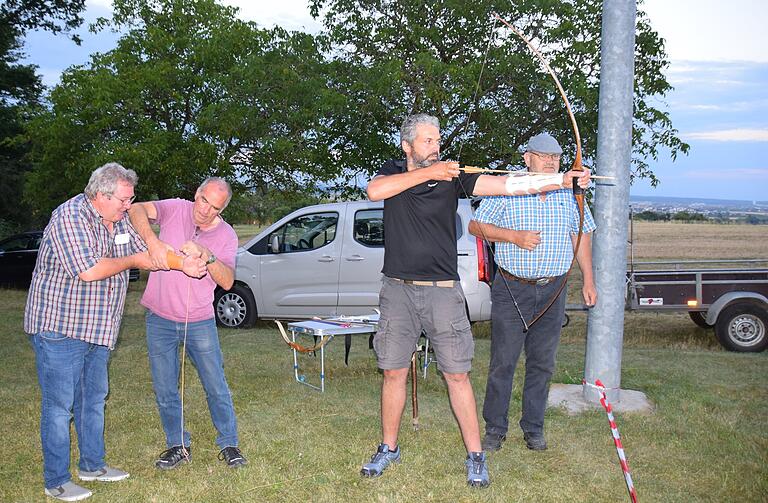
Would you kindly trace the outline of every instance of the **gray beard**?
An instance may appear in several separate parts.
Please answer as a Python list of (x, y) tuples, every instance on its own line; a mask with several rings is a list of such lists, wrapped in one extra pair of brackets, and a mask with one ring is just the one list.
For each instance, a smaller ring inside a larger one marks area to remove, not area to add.
[(417, 167), (422, 168), (428, 167), (437, 162), (439, 162), (439, 157), (438, 155), (438, 159), (434, 160), (424, 159), (415, 163)]

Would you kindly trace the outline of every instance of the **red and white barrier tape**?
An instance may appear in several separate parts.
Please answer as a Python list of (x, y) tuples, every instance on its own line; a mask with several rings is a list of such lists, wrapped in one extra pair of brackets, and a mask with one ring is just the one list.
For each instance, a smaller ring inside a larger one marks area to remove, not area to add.
[(583, 380), (582, 383), (595, 388), (599, 391), (601, 397), (600, 402), (607, 414), (612, 435), (629, 494), (630, 498), (633, 503), (637, 503), (637, 494), (633, 484), (630, 472), (617, 426), (612, 412), (612, 408), (607, 399), (605, 392), (606, 388), (598, 378), (594, 385)]

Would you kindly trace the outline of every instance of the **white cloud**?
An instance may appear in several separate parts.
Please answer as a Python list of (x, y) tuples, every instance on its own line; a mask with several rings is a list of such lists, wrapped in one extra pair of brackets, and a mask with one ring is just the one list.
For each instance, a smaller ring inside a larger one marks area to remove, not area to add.
[(698, 132), (692, 132), (681, 135), (687, 140), (719, 141), (726, 142), (764, 142), (768, 141), (768, 129), (731, 129), (727, 130), (712, 131)]
[(717, 85), (733, 87), (738, 86), (744, 86), (749, 84), (749, 83), (742, 81), (738, 80), (726, 79), (722, 79), (720, 80), (716, 80), (712, 83), (716, 85)]
[[(219, 0), (223, 4), (239, 8), (239, 17), (244, 20), (256, 22), (260, 27), (271, 28), (277, 25), (289, 30), (299, 30), (311, 33), (318, 33), (322, 28), (321, 23), (310, 16), (308, 4), (308, 0), (282, 0), (278, 2), (245, 0)], [(105, 9), (112, 12), (112, 0), (87, 0), (87, 7)]]
[(724, 108), (723, 106), (719, 105), (691, 104), (693, 105), (684, 105), (677, 107), (683, 109), (687, 108), (695, 110), (701, 110), (712, 111), (723, 110)]
[(730, 178), (738, 178), (749, 179), (755, 177), (764, 178), (768, 172), (768, 167), (764, 168), (726, 168), (718, 170), (709, 171), (701, 170), (688, 170), (680, 172), (673, 176), (676, 178), (687, 179), (694, 177), (701, 179), (710, 178), (722, 179), (725, 172)]
[(112, 11), (112, 0), (87, 0), (87, 8), (96, 7), (104, 8)]
[(322, 28), (321, 23), (311, 17), (309, 11), (308, 0), (280, 0), (279, 2), (243, 0), (221, 0), (224, 4), (240, 8), (240, 18), (257, 23), (261, 27), (270, 28), (277, 25), (288, 30), (299, 30), (311, 33), (318, 33)]
[(647, 13), (652, 27), (666, 40), (665, 47), (671, 60), (714, 61), (747, 61), (768, 62), (768, 52), (765, 41), (765, 27), (768, 23), (768, 3), (764, 0), (730, 0), (726, 3), (721, 0), (646, 0), (638, 7)]

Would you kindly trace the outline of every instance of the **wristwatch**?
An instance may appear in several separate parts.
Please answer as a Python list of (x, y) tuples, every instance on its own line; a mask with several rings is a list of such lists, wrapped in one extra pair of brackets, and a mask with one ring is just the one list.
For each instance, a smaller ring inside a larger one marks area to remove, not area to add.
[(206, 265), (209, 265), (213, 263), (217, 260), (215, 255), (211, 254), (210, 255), (207, 261), (206, 260)]

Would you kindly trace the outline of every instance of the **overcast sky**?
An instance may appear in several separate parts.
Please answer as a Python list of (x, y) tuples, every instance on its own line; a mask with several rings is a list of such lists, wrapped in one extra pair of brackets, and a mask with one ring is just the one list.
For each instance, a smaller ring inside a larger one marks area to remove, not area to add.
[[(673, 163), (666, 152), (650, 165), (661, 181), (661, 185), (654, 189), (641, 180), (632, 187), (632, 195), (648, 195), (729, 199), (768, 200), (768, 66), (768, 0), (645, 0), (640, 8), (648, 13), (653, 27), (665, 40), (666, 50), (672, 63), (666, 74), (675, 91), (658, 101), (658, 105), (669, 111), (674, 125), (683, 139), (691, 145), (690, 155), (681, 157)], [(90, 53), (114, 48), (115, 35), (105, 32), (94, 36), (81, 28), (84, 43), (79, 48), (63, 37), (54, 37), (44, 33), (32, 33), (27, 38), (25, 48), (29, 61), (38, 65), (47, 85), (55, 85), (62, 70), (70, 65), (88, 63)], [(322, 27), (310, 17), (305, 0), (261, 1), (225, 0), (224, 3), (240, 7), (242, 17), (266, 27), (278, 25), (290, 30), (316, 32)], [(88, 0), (86, 17), (109, 16), (112, 2), (105, 0)]]

